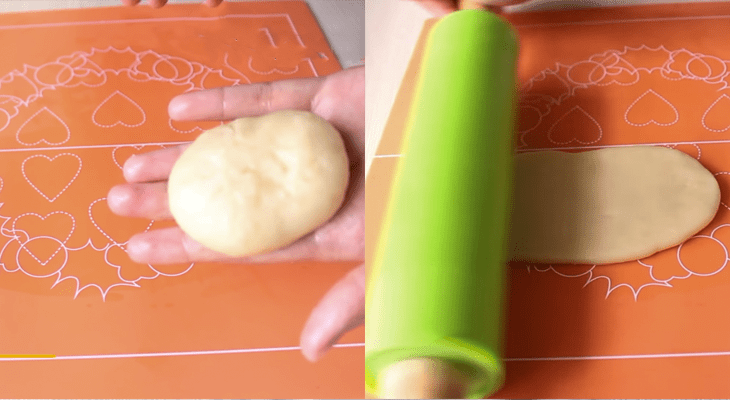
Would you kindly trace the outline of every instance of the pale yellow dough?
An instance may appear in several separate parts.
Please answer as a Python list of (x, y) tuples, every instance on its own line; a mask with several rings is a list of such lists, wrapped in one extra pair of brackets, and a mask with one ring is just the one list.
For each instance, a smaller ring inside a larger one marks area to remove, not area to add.
[(646, 146), (632, 146), (573, 153), (551, 151), (527, 152), (516, 155), (516, 187), (512, 229), (513, 259), (541, 263), (580, 263), (601, 264), (623, 262), (641, 258), (680, 244), (709, 224), (717, 212), (720, 202), (719, 186), (714, 176), (695, 159), (679, 151), (664, 147)]
[(286, 246), (316, 229), (330, 219), (340, 207), (344, 199), (349, 177), (349, 163), (341, 135), (325, 120), (309, 112), (286, 110), (259, 117), (242, 118), (203, 133), (184, 152), (175, 164), (169, 178), (168, 191), (170, 209), (181, 230), (206, 247), (231, 256), (247, 256), (270, 251)]

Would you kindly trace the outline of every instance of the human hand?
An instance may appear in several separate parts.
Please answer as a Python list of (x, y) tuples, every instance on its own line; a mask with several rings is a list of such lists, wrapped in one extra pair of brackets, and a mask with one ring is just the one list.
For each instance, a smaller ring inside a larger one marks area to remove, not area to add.
[[(126, 250), (132, 260), (140, 263), (159, 264), (204, 261), (227, 261), (245, 263), (269, 263), (306, 260), (319, 261), (359, 261), (364, 259), (364, 233), (365, 225), (364, 202), (364, 153), (365, 149), (364, 116), (364, 66), (346, 70), (321, 78), (298, 79), (220, 88), (188, 93), (175, 97), (168, 106), (170, 117), (175, 120), (228, 120), (246, 116), (256, 116), (283, 109), (297, 109), (310, 111), (328, 120), (343, 136), (350, 163), (350, 180), (344, 204), (338, 212), (328, 223), (284, 249), (244, 258), (233, 258), (210, 250), (193, 240), (177, 227), (150, 231), (133, 236), (126, 245)], [(123, 170), (127, 183), (113, 187), (106, 198), (112, 212), (122, 216), (155, 219), (172, 219), (168, 204), (166, 181), (175, 162), (187, 145), (183, 145), (131, 157), (125, 162)], [(365, 270), (362, 265), (350, 272), (329, 291), (312, 312), (301, 336), (302, 353), (313, 362), (322, 356), (341, 335), (364, 322)]]
[[(167, 2), (167, 0), (148, 0), (149, 5), (154, 8), (158, 8), (164, 6)], [(214, 7), (220, 4), (224, 0), (204, 0), (204, 3), (210, 7)], [(123, 4), (128, 6), (132, 6), (140, 3), (140, 0), (122, 0)]]
[(490, 9), (496, 11), (500, 10), (501, 7), (523, 3), (530, 0), (413, 0), (438, 17), (443, 16), (453, 11), (457, 11), (461, 3), (470, 8), (478, 7)]

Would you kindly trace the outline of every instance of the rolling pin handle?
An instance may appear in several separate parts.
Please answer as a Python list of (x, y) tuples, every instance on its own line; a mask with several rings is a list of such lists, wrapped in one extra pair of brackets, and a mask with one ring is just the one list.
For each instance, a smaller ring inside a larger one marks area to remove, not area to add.
[(394, 363), (383, 370), (380, 376), (380, 392), (378, 397), (390, 399), (451, 399), (466, 398), (469, 380), (468, 376), (457, 369), (448, 361), (432, 358), (413, 358)]

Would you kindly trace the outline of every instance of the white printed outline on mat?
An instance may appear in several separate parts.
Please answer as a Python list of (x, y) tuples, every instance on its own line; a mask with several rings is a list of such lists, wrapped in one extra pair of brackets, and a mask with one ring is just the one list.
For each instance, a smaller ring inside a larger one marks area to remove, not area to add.
[[(122, 281), (122, 282), (109, 285), (104, 289), (99, 285), (95, 283), (90, 283), (80, 287), (81, 283), (78, 277), (71, 275), (62, 277), (61, 272), (62, 268), (57, 273), (58, 275), (55, 282), (52, 284), (51, 289), (55, 288), (60, 283), (67, 280), (75, 281), (76, 285), (76, 290), (73, 299), (76, 299), (81, 292), (92, 287), (98, 289), (102, 296), (102, 301), (105, 302), (106, 296), (112, 288), (126, 286), (139, 288), (140, 286), (135, 282)], [(89, 240), (86, 245), (74, 250), (81, 250), (89, 246), (90, 246), (96, 251), (100, 251)], [(110, 267), (114, 268), (118, 268), (120, 267), (110, 263), (105, 259)], [(67, 258), (63, 265), (65, 266), (68, 260)]]
[(253, 72), (260, 75), (270, 75), (276, 73), (287, 75), (291, 75), (299, 71), (299, 67), (297, 64), (294, 69), (290, 71), (285, 71), (275, 68), (270, 69), (272, 70), (266, 71), (260, 71), (255, 69), (252, 64), (253, 60), (253, 56), (249, 56), (247, 67)]
[[(57, 89), (63, 87), (75, 87), (81, 85), (89, 87), (99, 87), (106, 83), (108, 73), (116, 76), (123, 74), (133, 81), (141, 82), (154, 81), (166, 82), (183, 87), (186, 93), (198, 89), (208, 89), (206, 81), (208, 76), (215, 76), (233, 86), (246, 82), (251, 83), (247, 75), (230, 65), (228, 61), (228, 53), (224, 53), (224, 69), (215, 69), (178, 57), (158, 53), (152, 50), (135, 51), (128, 46), (122, 49), (111, 46), (105, 48), (91, 48), (90, 52), (78, 51), (61, 56), (56, 59), (36, 67), (24, 65), (21, 71), (15, 70), (0, 78), (0, 89), (16, 80), (22, 81), (26, 92), (20, 97), (13, 95), (0, 95), (1, 104), (13, 103), (10, 108), (0, 108), (0, 114), (7, 118), (1, 123), (6, 127), (19, 113), (20, 107), (26, 107), (41, 97), (44, 91)], [(147, 118), (145, 110), (123, 93), (117, 90), (100, 104), (92, 113), (92, 122), (98, 126), (108, 128), (119, 125), (133, 127), (143, 124)], [(112, 124), (101, 124), (96, 118), (96, 114), (102, 106), (117, 94), (121, 96), (142, 113), (143, 121), (139, 123), (127, 123), (119, 120)], [(102, 68), (93, 61), (95, 56), (110, 52), (129, 55), (133, 59), (130, 65), (113, 68)], [(62, 72), (71, 69), (72, 77), (56, 82), (36, 82), (32, 77), (37, 77), (39, 70), (53, 65), (61, 66)], [(169, 64), (173, 70), (172, 79), (169, 75), (163, 76), (157, 70), (160, 64)], [(311, 58), (304, 58), (299, 62), (304, 61), (309, 65), (315, 78), (319, 75)], [(25, 145), (30, 146), (45, 142), (25, 143), (19, 141)], [(273, 73), (281, 70), (276, 69), (271, 71), (258, 71), (262, 73)], [(45, 143), (51, 145), (66, 143), (71, 138), (67, 138), (63, 143)], [(0, 149), (0, 151), (19, 151), (19, 149)], [(144, 66), (150, 66), (150, 70), (138, 70)], [(184, 68), (185, 72), (178, 71), (178, 67)], [(177, 67), (173, 65), (173, 61), (179, 63)], [(294, 72), (288, 71), (281, 71), (286, 74)], [(298, 64), (295, 70), (299, 70)]]
[[(243, 349), (208, 350), (192, 351), (166, 352), (134, 353), (110, 354), (75, 355), (57, 356), (51, 358), (0, 358), (0, 362), (7, 361), (49, 361), (78, 360), (101, 359), (141, 358), (148, 357), (163, 357), (186, 356), (214, 355), (235, 354), (261, 353), (291, 351), (301, 351), (301, 346), (287, 346), (285, 347), (251, 348)], [(339, 344), (335, 344), (331, 347), (338, 349), (364, 347), (366, 343), (343, 343)]]
[(707, 115), (711, 112), (718, 103), (723, 100), (730, 101), (730, 97), (724, 93), (716, 99), (708, 108), (704, 113), (702, 117), (702, 124), (704, 128), (712, 132), (721, 133), (727, 131), (730, 127), (730, 121), (725, 128), (721, 129), (717, 129), (711, 128), (707, 125), (706, 120)]
[[(695, 143), (686, 143), (695, 147), (698, 153), (697, 157), (693, 157), (695, 158), (699, 161), (701, 158), (702, 152), (700, 147)], [(675, 143), (671, 144), (666, 144), (665, 147), (674, 149), (681, 144)]]
[(158, 142), (140, 143), (129, 143), (111, 144), (89, 145), (71, 146), (51, 148), (31, 148), (9, 149), (0, 149), (0, 153), (25, 152), (37, 152), (57, 150), (68, 150), (85, 149), (108, 148), (133, 147), (138, 146), (156, 146), (165, 147), (189, 144), (193, 141), (188, 140), (186, 141)]
[(526, 28), (524, 29), (535, 28), (557, 27), (566, 26), (581, 26), (604, 25), (647, 22), (660, 22), (677, 21), (700, 20), (711, 20), (730, 19), (730, 16), (722, 15), (717, 16), (701, 16), (679, 17), (640, 18), (628, 19), (605, 20), (589, 21), (580, 21), (566, 22), (550, 23), (530, 24), (514, 25), (518, 28)]
[(123, 171), (123, 165), (118, 162), (116, 155), (117, 151), (123, 148), (131, 148), (136, 150), (140, 150), (146, 147), (159, 147), (159, 150), (166, 149), (167, 146), (160, 144), (141, 144), (139, 145), (125, 145), (115, 146), (112, 151), (112, 160), (119, 169)]
[[(69, 252), (81, 250), (89, 246), (96, 251), (103, 252), (106, 248), (99, 249), (92, 244), (90, 240), (84, 245), (78, 248), (70, 248), (54, 237), (46, 236), (42, 236), (42, 238), (56, 240), (63, 249), (65, 257), (60, 267), (55, 271), (46, 275), (36, 275), (24, 270), (20, 264), (18, 257), (23, 250), (23, 246), (29, 241), (22, 242), (17, 235), (17, 232), (9, 231), (4, 227), (10, 218), (0, 216), (0, 219), (3, 223), (1, 232), (3, 236), (10, 238), (0, 250), (0, 259), (2, 258), (9, 245), (14, 242), (18, 243), (19, 247), (15, 255), (15, 260), (18, 266), (16, 269), (9, 269), (5, 263), (0, 262), (0, 267), (7, 272), (15, 272), (20, 271), (24, 274), (33, 278), (46, 278), (56, 275), (56, 279), (49, 289), (52, 289), (61, 282), (69, 279), (76, 281), (76, 289), (73, 297), (75, 300), (83, 290), (94, 287), (98, 289), (102, 296), (102, 301), (105, 302), (107, 293), (114, 287), (121, 286), (140, 287), (136, 282), (129, 282), (125, 281), (109, 285), (106, 289), (102, 289), (100, 285), (94, 283), (85, 285), (81, 288), (79, 278), (71, 275), (62, 277), (62, 272), (68, 262)], [(27, 233), (23, 232), (27, 238)]]
[[(28, 157), (22, 162), (21, 167), (21, 171), (23, 176), (28, 184), (39, 193), (43, 197), (48, 201), (52, 203), (61, 196), (76, 179), (80, 173), (82, 169), (82, 162), (81, 158), (77, 155), (73, 153), (61, 153), (56, 155), (52, 158), (43, 154), (39, 154)], [(34, 158), (44, 158), (51, 162), (62, 156), (71, 156), (75, 157), (78, 161), (78, 166), (77, 170), (74, 175), (66, 185), (62, 188), (60, 192), (55, 195), (52, 199), (50, 198), (34, 184), (30, 180), (27, 176), (25, 170), (25, 166), (28, 161)]]
[[(100, 127), (107, 128), (111, 128), (120, 125), (127, 127), (137, 127), (143, 125), (146, 121), (146, 114), (143, 108), (128, 96), (118, 90), (116, 90), (100, 103), (95, 109), (92, 114), (92, 122), (96, 125)], [(141, 123), (133, 124), (128, 124), (120, 119), (118, 118), (113, 124), (109, 125), (102, 124), (97, 121), (96, 116), (99, 111), (115, 96), (121, 96), (125, 100), (133, 107), (134, 107), (141, 113), (142, 117)]]
[(132, 283), (136, 283), (141, 280), (152, 280), (160, 276), (171, 277), (175, 277), (180, 276), (190, 271), (195, 264), (196, 263), (191, 263), (186, 269), (181, 272), (172, 274), (170, 273), (165, 273), (160, 271), (151, 264), (146, 264), (155, 274), (152, 276), (141, 276), (134, 280), (130, 280), (123, 278), (121, 273), (122, 269), (122, 266), (119, 266), (109, 261), (108, 256), (109, 250), (116, 247), (122, 250), (126, 253), (125, 249), (122, 245), (114, 243), (115, 244), (110, 244), (104, 249), (105, 253), (104, 257), (108, 264), (113, 267), (117, 268), (117, 274), (120, 280)]
[[(76, 284), (75, 292), (73, 298), (76, 299), (81, 292), (87, 289), (94, 288), (98, 289), (102, 297), (102, 302), (105, 302), (106, 296), (112, 288), (119, 286), (135, 287), (139, 288), (140, 286), (138, 282), (143, 279), (153, 279), (161, 275), (170, 277), (179, 276), (189, 271), (194, 264), (189, 265), (185, 270), (177, 274), (169, 274), (163, 273), (151, 267), (155, 273), (154, 278), (141, 276), (133, 281), (121, 278), (121, 266), (112, 263), (107, 257), (109, 248), (116, 246), (109, 244), (101, 248), (95, 247), (90, 239), (81, 247), (73, 248), (65, 245), (58, 238), (47, 236), (36, 237), (31, 239), (43, 238), (57, 241), (63, 250), (64, 260), (58, 269), (46, 275), (39, 275), (33, 274), (23, 269), (18, 259), (20, 253), (24, 250), (23, 246), (30, 241), (22, 241), (16, 234), (20, 231), (12, 232), (8, 232), (6, 228), (2, 235), (12, 239), (7, 241), (0, 251), (1, 258), (9, 245), (14, 242), (18, 242), (19, 246), (15, 256), (15, 260), (18, 266), (14, 269), (10, 269), (5, 263), (0, 262), (0, 267), (7, 272), (16, 272), (20, 271), (27, 276), (34, 278), (47, 278), (55, 275), (56, 279), (49, 289), (52, 289), (62, 282), (68, 280), (73, 280)], [(68, 263), (68, 259), (71, 252), (83, 250), (88, 247), (98, 252), (104, 252), (105, 267), (115, 268), (120, 282), (112, 284), (104, 288), (95, 283), (91, 283), (83, 285), (82, 287), (78, 277), (71, 275), (63, 276), (63, 271)], [(21, 232), (27, 237), (27, 233)]]
[[(16, 133), (16, 138), (17, 142), (26, 146), (33, 146), (42, 143), (49, 145), (60, 145), (66, 143), (70, 138), (70, 129), (66, 122), (62, 120), (59, 116), (49, 109), (44, 106), (26, 120), (18, 129)], [(32, 143), (27, 143), (21, 140), (20, 136), (22, 131), (28, 123), (42, 113), (44, 111), (50, 113), (52, 117), (59, 121), (65, 128), (66, 132), (66, 136), (64, 140), (60, 142), (49, 142), (44, 138)], [(3, 110), (2, 111), (9, 116), (9, 114)], [(10, 123), (10, 117), (6, 125)]]
[(96, 21), (81, 21), (71, 22), (49, 23), (14, 25), (0, 26), (0, 30), (43, 28), (74, 26), (102, 25), (113, 24), (147, 23), (154, 22), (180, 22), (184, 21), (191, 22), (197, 22), (216, 21), (222, 19), (268, 18), (285, 18), (292, 30), (297, 40), (298, 44), (302, 47), (306, 47), (289, 14), (281, 13), (276, 14), (232, 14), (214, 17), (177, 17), (159, 18), (137, 19), (104, 20)]
[(278, 48), (269, 29), (265, 27), (263, 28), (259, 28), (258, 32), (259, 31), (263, 31), (270, 43), (273, 48)]
[[(636, 288), (629, 284), (625, 283), (614, 285), (610, 277), (604, 275), (600, 275), (596, 269), (597, 265), (590, 266), (588, 270), (581, 273), (572, 275), (565, 272), (558, 271), (553, 265), (541, 266), (537, 264), (528, 264), (526, 267), (528, 271), (534, 270), (540, 272), (546, 272), (551, 271), (556, 274), (567, 278), (588, 277), (583, 287), (600, 279), (605, 279), (608, 283), (606, 298), (615, 290), (621, 287), (626, 287), (631, 290), (635, 301), (638, 301), (638, 297), (641, 291), (649, 286), (672, 287), (674, 286), (670, 283), (674, 280), (681, 280), (686, 279), (692, 276), (705, 277), (713, 276), (724, 270), (730, 260), (730, 253), (725, 244), (714, 236), (717, 231), (722, 228), (730, 228), (730, 224), (721, 224), (713, 229), (709, 235), (696, 234), (678, 246), (676, 250), (676, 257), (679, 264), (686, 274), (680, 276), (674, 275), (667, 279), (660, 279), (656, 278), (654, 271), (655, 266), (646, 262), (642, 259), (636, 260), (638, 264), (649, 269), (649, 275), (653, 282), (646, 283)], [(681, 255), (684, 244), (695, 238), (704, 238), (713, 240), (721, 246), (725, 255), (725, 259), (722, 265), (714, 271), (709, 273), (702, 273), (696, 272), (687, 267), (682, 259)]]
[[(730, 87), (730, 69), (725, 65), (717, 72), (713, 73), (709, 72), (704, 76), (693, 75), (689, 68), (689, 64), (698, 60), (702, 61), (710, 69), (709, 65), (704, 59), (722, 60), (717, 57), (699, 53), (693, 53), (684, 48), (672, 51), (663, 46), (652, 47), (641, 45), (637, 47), (624, 46), (622, 50), (609, 50), (589, 56), (586, 60), (579, 61), (571, 65), (566, 65), (559, 63), (536, 74), (522, 86), (523, 96), (527, 95), (531, 96), (531, 102), (519, 105), (530, 105), (536, 108), (541, 118), (550, 113), (553, 107), (561, 104), (566, 100), (574, 96), (577, 90), (586, 89), (592, 84), (603, 86), (614, 84), (625, 86), (637, 83), (616, 81), (615, 77), (625, 73), (638, 76), (639, 72), (653, 73), (658, 70), (666, 80), (680, 80), (684, 79), (700, 81), (716, 86), (718, 93)], [(587, 62), (600, 63), (602, 67), (614, 71), (605, 75), (610, 79), (603, 83), (592, 80), (588, 82), (577, 82), (569, 77), (572, 69)], [(635, 67), (623, 57), (639, 51), (646, 51), (664, 54), (666, 59), (661, 66), (651, 67)], [(544, 81), (548, 76), (556, 79), (566, 87), (567, 93), (562, 93), (556, 98), (540, 93), (531, 92), (535, 82)], [(518, 149), (528, 148), (527, 137), (537, 126), (520, 131), (519, 144)], [(676, 118), (671, 124), (676, 123), (680, 115), (672, 104), (660, 96), (660, 100), (664, 100), (672, 109), (675, 113)], [(683, 64), (677, 64), (677, 57), (683, 54), (687, 56)], [(649, 124), (633, 124), (627, 117), (629, 108), (625, 114), (626, 122), (635, 126), (644, 126)], [(614, 63), (607, 66), (603, 64), (609, 60)], [(546, 110), (542, 111), (538, 103), (542, 104)], [(666, 126), (661, 123), (652, 121), (659, 126)], [(670, 77), (671, 74), (677, 74), (677, 78)], [(685, 74), (680, 70), (686, 70)]]
[(539, 362), (548, 361), (562, 361), (615, 360), (640, 359), (652, 359), (673, 358), (696, 357), (721, 356), (730, 356), (730, 351), (722, 351), (718, 352), (698, 352), (676, 353), (635, 354), (613, 355), (603, 355), (548, 357), (520, 357), (504, 358), (505, 362), (539, 361)]
[[(646, 126), (652, 124), (664, 127), (669, 126), (676, 124), (679, 120), (679, 113), (676, 107), (670, 102), (665, 98), (652, 89), (648, 89), (648, 90), (638, 97), (635, 101), (630, 104), (625, 113), (624, 116), (625, 121), (630, 125), (638, 127)], [(629, 120), (629, 115), (635, 105), (639, 103), (644, 97), (651, 94), (656, 97), (665, 104), (669, 106), (674, 113), (675, 117), (673, 121), (668, 123), (662, 123), (657, 121), (653, 118), (644, 123), (636, 123)]]
[(61, 214), (68, 216), (71, 220), (71, 228), (67, 236), (63, 239), (52, 237), (50, 238), (56, 239), (60, 243), (59, 247), (46, 261), (42, 261), (34, 254), (26, 248), (24, 250), (40, 264), (44, 266), (53, 259), (58, 252), (64, 247), (73, 234), (76, 227), (76, 221), (72, 214), (64, 211), (54, 211), (43, 216), (33, 212), (24, 213), (17, 216), (13, 219), (12, 226), (12, 232), (22, 231), (28, 238), (27, 240), (22, 242), (20, 246), (25, 246), (25, 244), (36, 238), (41, 238), (47, 236), (34, 237), (30, 237), (25, 230), (21, 230), (16, 227), (18, 220), (27, 216), (33, 216), (44, 221), (52, 215)]
[[(18, 269), (28, 276), (34, 278), (45, 278), (50, 277), (60, 272), (66, 264), (66, 260), (68, 259), (68, 250), (61, 241), (54, 237), (48, 236), (42, 236), (38, 237), (33, 237), (21, 243), (16, 255), (16, 262)], [(21, 266), (20, 255), (23, 250), (43, 266), (44, 266), (54, 258), (58, 254), (61, 249), (63, 249), (64, 260), (61, 266), (56, 270), (45, 275), (36, 275), (27, 271)], [(59, 248), (46, 262), (42, 262), (31, 252), (26, 248), (27, 244), (37, 239), (48, 239), (58, 242)]]
[[(97, 203), (103, 201), (107, 201), (106, 197), (102, 197), (91, 202), (88, 208), (88, 215), (92, 223), (100, 233), (110, 241), (109, 245), (114, 245), (114, 244), (118, 245), (124, 249), (127, 242), (118, 242), (106, 233), (97, 223), (93, 216), (92, 211), (93, 206)], [(155, 221), (151, 220), (143, 232), (147, 232), (151, 228)], [(108, 248), (108, 246), (105, 246), (104, 249)]]
[(252, 84), (249, 78), (242, 72), (238, 69), (234, 67), (230, 64), (228, 60), (229, 54), (227, 51), (226, 53), (224, 53), (223, 63), (226, 67), (239, 75), (246, 80), (248, 84)]
[[(586, 145), (595, 143), (599, 141), (603, 136), (603, 129), (596, 119), (577, 104), (562, 116), (556, 120), (556, 121), (550, 128), (547, 133), (548, 140), (555, 144), (566, 144), (570, 143), (575, 142)], [(573, 114), (575, 112), (579, 112), (586, 116), (598, 129), (598, 136), (595, 140), (589, 141), (583, 141), (579, 139), (575, 138), (571, 138), (567, 141), (559, 142), (553, 139), (552, 135), (556, 126), (557, 126), (569, 115)]]
[[(722, 171), (720, 171), (713, 174), (714, 176), (723, 175), (730, 175), (730, 172)], [(727, 209), (730, 210), (730, 205), (727, 204), (721, 200), (720, 204)]]

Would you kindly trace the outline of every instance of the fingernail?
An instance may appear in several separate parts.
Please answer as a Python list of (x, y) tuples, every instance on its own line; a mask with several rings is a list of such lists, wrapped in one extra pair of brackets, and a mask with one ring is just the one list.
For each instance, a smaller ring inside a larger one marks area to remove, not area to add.
[(305, 349), (302, 349), (302, 353), (305, 358), (306, 359), (310, 362), (313, 363), (317, 362), (321, 357), (321, 354), (318, 352), (313, 352), (305, 351)]
[(123, 174), (125, 178), (128, 182), (132, 182), (136, 180), (136, 176), (138, 175), (141, 168), (143, 164), (138, 157), (131, 155), (125, 162), (123, 168)]
[(116, 214), (120, 214), (120, 211), (124, 208), (124, 204), (128, 203), (131, 198), (131, 194), (129, 190), (121, 186), (115, 186), (111, 188), (107, 196), (107, 204), (109, 208), (112, 212)]
[(188, 106), (187, 102), (182, 99), (178, 97), (174, 97), (170, 102), (168, 106), (168, 112), (169, 116), (173, 119), (179, 119), (184, 115), (187, 110)]
[(148, 241), (137, 239), (134, 235), (128, 242), (126, 246), (126, 251), (132, 261), (139, 263), (146, 263), (146, 255), (150, 254), (151, 245)]

